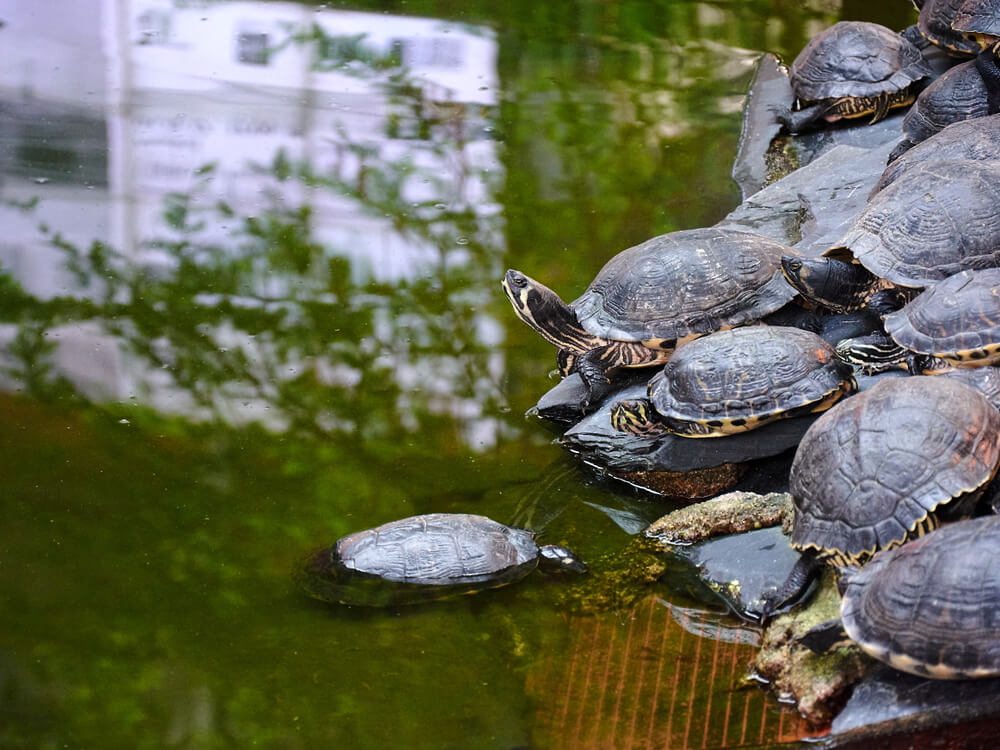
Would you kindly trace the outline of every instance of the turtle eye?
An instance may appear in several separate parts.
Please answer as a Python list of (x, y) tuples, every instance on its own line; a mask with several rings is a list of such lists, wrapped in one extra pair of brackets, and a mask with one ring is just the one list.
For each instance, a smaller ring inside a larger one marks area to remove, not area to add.
[(802, 268), (802, 262), (799, 260), (790, 260), (787, 265), (790, 270), (794, 272), (799, 272)]
[(510, 280), (513, 286), (517, 287), (522, 289), (527, 287), (528, 285), (526, 277), (524, 275), (517, 273), (511, 273), (510, 276)]

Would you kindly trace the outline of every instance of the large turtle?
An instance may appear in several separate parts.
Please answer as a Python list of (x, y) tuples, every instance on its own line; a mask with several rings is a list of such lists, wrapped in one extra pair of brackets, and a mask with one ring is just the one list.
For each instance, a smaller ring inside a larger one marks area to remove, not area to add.
[(532, 531), (506, 526), (481, 515), (432, 513), (402, 519), (343, 537), (332, 547), (312, 553), (298, 574), (299, 582), (308, 594), (324, 601), (355, 605), (376, 606), (408, 604), (440, 599), (505, 585), (520, 579), (537, 567), (582, 573), (587, 567), (567, 548), (554, 545), (539, 546)]
[(843, 595), (840, 620), (821, 624), (808, 632), (802, 640), (809, 647), (822, 652), (842, 643), (844, 635), (873, 657), (901, 671), (935, 679), (961, 679), (1000, 676), (1000, 573), (1000, 516), (989, 516), (953, 523), (895, 549), (878, 552), (864, 568), (846, 571), (839, 585)]
[(953, 67), (946, 71), (922, 91), (902, 122), (904, 138), (893, 150), (887, 159), (890, 164), (911, 148), (953, 123), (998, 113), (997, 101), (1000, 94), (1000, 64), (997, 59), (998, 47), (994, 47), (980, 54), (977, 58)]
[(833, 406), (808, 429), (796, 452), (790, 472), (790, 489), (795, 510), (791, 542), (803, 555), (785, 583), (764, 602), (764, 614), (799, 593), (824, 562), (848, 567), (865, 563), (878, 549), (891, 549), (934, 528), (945, 508), (949, 515), (966, 515), (996, 473), (1000, 458), (1000, 413), (977, 389), (956, 380), (940, 377), (917, 376), (888, 379)]
[(747, 232), (712, 228), (701, 228), (662, 235), (623, 251), (607, 262), (581, 297), (566, 305), (555, 292), (516, 270), (508, 270), (501, 284), (518, 317), (560, 350), (558, 360), (562, 375), (578, 371), (587, 388), (587, 403), (595, 403), (608, 391), (611, 373), (618, 368), (651, 366), (667, 361), (681, 339), (755, 321), (788, 303), (796, 294), (781, 276), (780, 261), (783, 254), (795, 251), (775, 240)]
[(815, 333), (790, 327), (750, 326), (711, 334), (685, 345), (648, 384), (648, 399), (619, 402), (611, 414), (612, 425), (618, 430), (637, 434), (673, 433), (690, 437), (717, 437), (750, 430), (776, 420), (824, 410), (855, 389), (850, 369), (838, 361), (832, 346)]
[(900, 310), (890, 314), (884, 319), (884, 331), (859, 338), (846, 339), (838, 344), (837, 353), (840, 358), (871, 373), (899, 366), (915, 374), (933, 374), (956, 368), (969, 368), (997, 364), (1000, 360), (1000, 267), (975, 271), (964, 271), (949, 277), (922, 292)]
[(870, 196), (874, 195), (892, 183), (907, 169), (928, 161), (957, 160), (1000, 160), (1000, 115), (990, 115), (956, 122), (948, 125), (938, 132), (909, 149), (899, 158), (887, 165)]
[(775, 110), (776, 118), (793, 134), (825, 122), (869, 116), (872, 124), (884, 118), (890, 109), (908, 105), (914, 101), (916, 84), (933, 73), (917, 48), (904, 37), (881, 25), (868, 22), (842, 21), (816, 35), (809, 41), (790, 66), (790, 82), (798, 103), (798, 111)]
[[(957, 160), (924, 162), (913, 167), (871, 199), (841, 240), (819, 258), (786, 257), (781, 264), (790, 283), (808, 300), (841, 313), (875, 303), (880, 312), (887, 313), (901, 306), (898, 300), (913, 297), (916, 291), (964, 270), (1000, 266), (1000, 176), (998, 163)], [(889, 292), (875, 298), (879, 291)]]

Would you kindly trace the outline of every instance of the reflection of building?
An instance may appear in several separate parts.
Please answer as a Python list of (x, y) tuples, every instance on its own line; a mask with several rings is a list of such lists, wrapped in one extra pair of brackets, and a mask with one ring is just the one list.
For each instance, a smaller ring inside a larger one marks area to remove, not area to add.
[[(163, 211), (167, 195), (196, 193), (207, 207), (224, 200), (239, 216), (253, 216), (277, 203), (311, 205), (314, 239), (351, 259), (355, 280), (393, 281), (424, 275), (428, 264), (463, 263), (467, 255), (458, 236), (448, 245), (399, 234), (390, 216), (365, 214), (356, 197), (309, 191), (295, 181), (279, 182), (264, 169), (279, 152), (320, 172), (359, 182), (363, 161), (411, 163), (433, 179), (412, 179), (402, 184), (401, 199), (470, 208), (490, 219), (498, 212), (484, 173), (500, 173), (486, 118), (497, 100), (496, 43), (489, 31), (434, 20), (322, 9), (285, 2), (183, 2), (179, 0), (56, 0), (45, 12), (19, 9), (5, 16), (14, 52), (0, 72), (0, 181), (0, 197), (23, 202), (37, 195), (41, 200), (34, 213), (2, 209), (6, 237), (0, 245), (0, 261), (30, 291), (42, 297), (77, 292), (73, 279), (60, 271), (62, 258), (36, 231), (40, 218), (81, 248), (100, 238), (140, 263), (155, 266), (165, 257), (149, 249), (152, 240), (172, 236)], [(114, 344), (104, 346), (100, 361), (67, 360), (73, 347), (64, 342), (55, 358), (90, 393), (120, 398), (150, 388), (153, 402), (175, 410), (184, 408), (176, 393), (168, 394), (139, 361), (120, 361)], [(447, 368), (436, 367), (442, 411), (470, 415), (470, 404), (448, 403)], [(228, 229), (218, 220), (197, 236), (197, 242), (226, 244)], [(400, 381), (413, 378), (424, 362), (399, 362)], [(477, 269), (490, 283), (481, 293), (491, 295), (498, 269)], [(61, 332), (62, 342), (95, 335), (78, 330)], [(269, 293), (280, 287), (280, 280), (266, 273)], [(214, 164), (210, 181), (200, 178), (199, 169)]]

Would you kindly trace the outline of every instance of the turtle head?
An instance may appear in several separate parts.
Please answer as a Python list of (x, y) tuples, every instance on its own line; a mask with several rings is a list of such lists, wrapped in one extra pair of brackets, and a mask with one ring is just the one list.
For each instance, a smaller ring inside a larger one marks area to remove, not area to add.
[(781, 260), (782, 272), (788, 282), (808, 301), (837, 312), (848, 312), (862, 307), (870, 295), (876, 278), (861, 265), (838, 257), (801, 258), (796, 256), (783, 256)]
[(650, 400), (646, 399), (623, 400), (613, 407), (610, 418), (612, 427), (619, 432), (637, 435), (653, 435), (660, 434), (665, 431), (656, 416), (655, 408)]
[(587, 565), (568, 548), (557, 545), (541, 545), (539, 549), (539, 564), (542, 569), (549, 571), (574, 572), (582, 573), (587, 571)]
[(866, 336), (843, 339), (837, 344), (835, 349), (838, 360), (854, 367), (866, 374), (874, 374), (899, 367), (906, 368), (907, 351), (901, 347), (889, 336), (884, 333), (876, 333)]
[(507, 271), (502, 280), (501, 285), (517, 316), (549, 342), (562, 349), (566, 349), (572, 352), (581, 353), (594, 347), (594, 337), (584, 331), (572, 309), (551, 289), (520, 272), (512, 269)]

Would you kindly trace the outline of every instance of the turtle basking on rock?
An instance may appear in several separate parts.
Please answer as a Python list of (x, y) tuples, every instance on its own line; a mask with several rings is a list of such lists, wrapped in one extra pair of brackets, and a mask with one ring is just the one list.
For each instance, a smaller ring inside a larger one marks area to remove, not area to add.
[(756, 321), (791, 301), (796, 294), (781, 275), (780, 258), (793, 250), (778, 241), (752, 233), (714, 228), (702, 228), (661, 235), (620, 253), (607, 262), (581, 297), (567, 305), (555, 292), (518, 271), (508, 270), (501, 284), (518, 317), (559, 349), (558, 362), (562, 376), (578, 371), (587, 389), (586, 404), (595, 404), (610, 390), (612, 373), (618, 369), (664, 364), (683, 339)]
[(1000, 267), (975, 271), (962, 271), (925, 290), (902, 308), (884, 318), (884, 331), (857, 338), (845, 339), (837, 345), (837, 356), (869, 374), (897, 367), (903, 368), (914, 374), (934, 374), (956, 368), (970, 368), (997, 364), (1000, 360)]
[(825, 410), (856, 389), (850, 369), (838, 360), (833, 347), (815, 333), (791, 327), (751, 326), (711, 334), (685, 345), (648, 384), (648, 399), (619, 402), (611, 414), (612, 425), (620, 431), (641, 434), (660, 434), (667, 432), (694, 438), (717, 437), (747, 431), (777, 420)]
[(936, 679), (964, 679), (1000, 676), (1000, 592), (996, 586), (1000, 578), (1000, 517), (990, 516), (955, 523), (899, 547), (877, 553), (863, 568), (845, 571), (839, 585), (843, 595), (840, 619), (816, 626), (803, 636), (802, 643), (822, 653), (850, 640), (871, 656), (901, 671)]
[(867, 22), (842, 21), (818, 34), (811, 39), (791, 64), (789, 77), (798, 105), (798, 110), (774, 109), (776, 119), (794, 134), (819, 125), (847, 118), (871, 117), (871, 124), (882, 120), (891, 109), (909, 105), (914, 101), (919, 83), (934, 73), (915, 46), (903, 36), (881, 25)]
[(913, 376), (886, 380), (833, 406), (808, 429), (796, 452), (790, 474), (790, 489), (795, 509), (791, 543), (803, 556), (786, 581), (763, 601), (761, 611), (764, 616), (801, 593), (824, 563), (846, 566), (863, 565), (877, 550), (894, 548), (935, 528), (941, 515), (967, 516), (1000, 466), (1000, 413), (977, 389), (956, 380), (942, 377)]
[(875, 194), (853, 223), (846, 235), (820, 258), (784, 257), (781, 265), (789, 281), (805, 299), (840, 313), (869, 306), (884, 315), (898, 308), (920, 290), (961, 271), (1000, 266), (1000, 176), (998, 163), (969, 160), (927, 161), (908, 169), (892, 184)]
[(297, 574), (300, 584), (309, 595), (320, 600), (351, 605), (374, 606), (402, 605), (441, 599), (505, 585), (521, 579), (536, 568), (580, 572), (586, 570), (585, 564), (564, 546), (536, 544), (534, 532), (504, 525), (480, 515), (432, 513), (402, 519), (343, 537), (331, 547), (312, 554)]

